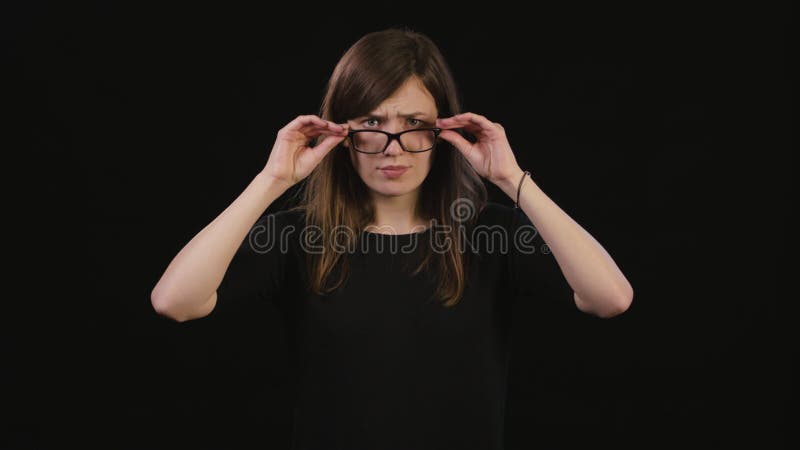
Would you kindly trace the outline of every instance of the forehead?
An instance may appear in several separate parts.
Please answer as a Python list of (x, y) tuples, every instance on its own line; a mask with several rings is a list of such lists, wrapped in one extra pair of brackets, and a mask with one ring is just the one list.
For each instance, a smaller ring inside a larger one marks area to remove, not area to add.
[(396, 113), (408, 113), (418, 111), (430, 115), (435, 116), (437, 112), (435, 101), (433, 97), (418, 78), (413, 77), (409, 79), (388, 98), (381, 103), (374, 112), (395, 114)]

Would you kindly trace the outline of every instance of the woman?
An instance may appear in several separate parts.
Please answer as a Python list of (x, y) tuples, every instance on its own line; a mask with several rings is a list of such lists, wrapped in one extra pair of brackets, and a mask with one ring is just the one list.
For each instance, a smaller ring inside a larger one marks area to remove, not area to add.
[[(294, 448), (502, 448), (510, 306), (518, 296), (536, 297), (545, 268), (557, 265), (572, 289), (568, 293), (580, 310), (607, 318), (626, 310), (632, 298), (632, 287), (603, 248), (552, 201), (518, 165), (502, 126), (478, 114), (460, 113), (454, 80), (439, 50), (427, 36), (407, 30), (391, 29), (362, 36), (342, 57), (332, 74), (319, 116), (304, 114), (280, 129), (267, 163), (241, 195), (177, 254), (152, 292), (152, 305), (161, 314), (181, 322), (209, 315), (219, 302), (253, 294), (276, 305), (291, 325), (297, 374)], [(264, 215), (267, 206), (301, 180), (304, 188), (298, 207)], [(519, 231), (534, 227), (557, 261), (522, 248)], [(482, 177), (495, 184), (515, 202), (515, 208), (488, 201)], [(494, 249), (496, 231), (500, 231), (500, 249)]]

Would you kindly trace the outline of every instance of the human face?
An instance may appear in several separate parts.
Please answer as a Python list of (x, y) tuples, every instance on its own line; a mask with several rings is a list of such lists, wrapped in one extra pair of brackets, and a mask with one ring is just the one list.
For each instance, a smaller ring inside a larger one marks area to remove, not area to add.
[[(383, 153), (371, 154), (364, 154), (351, 149), (350, 154), (352, 163), (358, 174), (373, 193), (385, 196), (400, 196), (416, 192), (426, 177), (430, 169), (431, 154), (435, 150), (419, 153), (410, 153), (404, 151), (397, 140), (393, 140)], [(371, 113), (348, 121), (351, 129), (375, 129), (394, 133), (415, 128), (434, 127), (437, 116), (437, 109), (433, 97), (418, 78), (412, 76), (391, 96), (385, 100)], [(381, 169), (387, 166), (405, 166), (405, 170), (400, 173)], [(343, 145), (350, 148), (350, 141), (344, 140)]]

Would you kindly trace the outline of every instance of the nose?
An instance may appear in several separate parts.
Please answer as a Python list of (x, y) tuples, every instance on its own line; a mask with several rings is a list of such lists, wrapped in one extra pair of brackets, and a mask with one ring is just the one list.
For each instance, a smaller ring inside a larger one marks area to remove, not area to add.
[(387, 148), (385, 149), (384, 154), (389, 155), (401, 155), (404, 151), (401, 146), (398, 139), (391, 139), (391, 140)]

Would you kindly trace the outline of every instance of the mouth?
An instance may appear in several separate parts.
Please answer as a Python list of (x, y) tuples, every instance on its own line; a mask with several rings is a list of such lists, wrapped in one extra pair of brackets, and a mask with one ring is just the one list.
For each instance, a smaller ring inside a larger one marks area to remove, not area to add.
[(405, 173), (411, 166), (393, 165), (387, 165), (389, 166), (378, 167), (379, 171), (387, 178), (395, 178), (399, 177)]
[(380, 170), (396, 170), (405, 169), (409, 167), (410, 166), (400, 165), (389, 165), (385, 166), (379, 167)]

